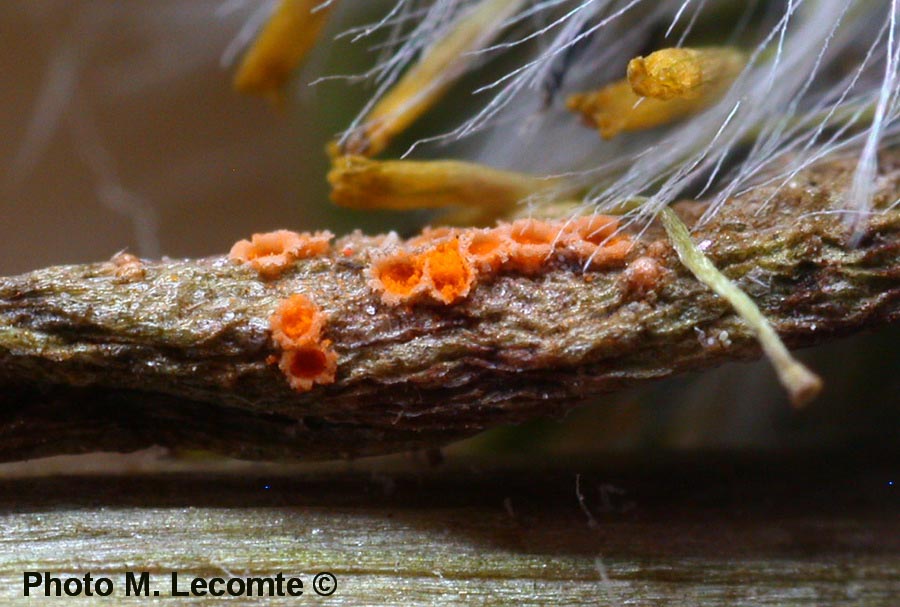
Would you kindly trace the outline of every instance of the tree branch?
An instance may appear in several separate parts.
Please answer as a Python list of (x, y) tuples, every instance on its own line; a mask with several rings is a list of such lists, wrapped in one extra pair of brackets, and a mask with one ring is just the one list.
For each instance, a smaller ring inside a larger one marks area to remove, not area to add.
[[(264, 282), (253, 271), (222, 258), (147, 263), (129, 274), (108, 263), (55, 267), (0, 280), (0, 460), (99, 450), (131, 451), (154, 444), (208, 449), (243, 458), (349, 457), (440, 445), (496, 425), (558, 414), (601, 393), (639, 382), (760, 355), (752, 333), (726, 304), (683, 269), (659, 229), (652, 228), (638, 242), (629, 259), (652, 253), (664, 269), (662, 279), (647, 293), (629, 287), (629, 269), (585, 272), (557, 261), (536, 277), (506, 273), (477, 286), (465, 302), (454, 306), (388, 307), (368, 287), (365, 251), (346, 257), (339, 252), (302, 261), (276, 281)], [(772, 190), (764, 188), (729, 202), (711, 222), (694, 232), (713, 262), (755, 300), (785, 341), (794, 347), (900, 320), (900, 208), (873, 214), (863, 243), (853, 249), (840, 215), (830, 212), (852, 176), (852, 161), (830, 160), (797, 177), (764, 205)], [(302, 394), (291, 390), (278, 368), (266, 361), (274, 352), (267, 321), (279, 300), (298, 291), (307, 295), (330, 317), (324, 332), (339, 356), (337, 382)], [(883, 154), (878, 199), (885, 209), (900, 196), (900, 151)], [(702, 212), (701, 203), (681, 203), (677, 210), (688, 224)], [(363, 249), (367, 239), (352, 235), (343, 242)]]

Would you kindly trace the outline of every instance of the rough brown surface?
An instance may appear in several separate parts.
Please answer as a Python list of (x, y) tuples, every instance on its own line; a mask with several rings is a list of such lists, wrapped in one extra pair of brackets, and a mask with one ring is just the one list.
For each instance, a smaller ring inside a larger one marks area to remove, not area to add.
[[(142, 273), (124, 276), (110, 263), (55, 267), (0, 281), (0, 459), (97, 450), (133, 450), (153, 444), (210, 449), (244, 458), (358, 456), (442, 444), (494, 425), (560, 413), (594, 395), (633, 383), (759, 354), (754, 338), (728, 306), (681, 267), (670, 247), (650, 232), (636, 246), (629, 259), (651, 254), (660, 263), (663, 278), (655, 289), (634, 291), (627, 269), (585, 273), (578, 267), (552, 264), (539, 276), (505, 274), (476, 286), (465, 302), (452, 306), (389, 307), (367, 286), (366, 247), (302, 261), (276, 281), (261, 281), (255, 272), (222, 258), (146, 263)], [(851, 247), (844, 223), (830, 211), (853, 170), (850, 162), (830, 161), (802, 175), (763, 206), (771, 191), (764, 189), (734, 201), (694, 235), (714, 262), (755, 300), (790, 346), (809, 344), (900, 319), (900, 208), (875, 214), (859, 247)], [(267, 321), (280, 299), (297, 292), (305, 294), (330, 317), (324, 331), (339, 356), (337, 383), (302, 393), (292, 391), (278, 369), (266, 361), (273, 352)], [(900, 152), (883, 155), (878, 202), (884, 208), (900, 196)], [(680, 205), (686, 220), (696, 214), (698, 203)]]
[[(433, 469), (369, 469), (285, 474), (278, 465), (265, 472), (169, 474), (0, 479), (0, 517), (6, 549), (0, 551), (0, 605), (158, 605), (218, 604), (208, 597), (171, 597), (171, 571), (177, 572), (180, 592), (195, 578), (269, 576), (302, 577), (305, 591), (301, 597), (235, 597), (225, 605), (314, 605), (368, 607), (391, 605), (583, 607), (634, 605), (652, 607), (794, 607), (893, 607), (900, 592), (900, 521), (896, 506), (896, 453), (871, 453), (862, 459), (858, 452), (817, 453), (811, 458), (740, 459), (712, 452), (688, 461), (674, 452), (650, 459), (598, 465), (580, 460), (567, 465), (543, 457), (502, 465), (453, 459)], [(110, 597), (45, 599), (42, 588), (23, 598), (23, 571), (49, 572), (56, 577), (109, 576), (116, 588)], [(160, 596), (125, 597), (125, 571), (149, 571), (151, 586)], [(328, 570), (338, 579), (335, 594), (319, 599), (313, 588), (314, 574)]]

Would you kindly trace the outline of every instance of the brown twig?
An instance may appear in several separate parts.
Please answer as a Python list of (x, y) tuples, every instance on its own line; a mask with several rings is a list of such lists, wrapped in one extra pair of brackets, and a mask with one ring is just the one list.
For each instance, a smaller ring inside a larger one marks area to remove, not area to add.
[[(389, 307), (367, 286), (366, 238), (352, 235), (343, 242), (361, 252), (346, 257), (341, 252), (301, 261), (275, 281), (262, 281), (253, 271), (222, 258), (145, 263), (136, 273), (133, 262), (54, 267), (0, 281), (0, 459), (100, 450), (129, 451), (154, 444), (211, 450), (245, 458), (311, 458), (348, 457), (439, 445), (496, 425), (558, 414), (598, 394), (631, 384), (760, 354), (753, 334), (725, 303), (683, 268), (659, 231), (650, 230), (637, 244), (629, 259), (652, 257), (662, 274), (648, 289), (632, 280), (635, 264), (620, 270), (588, 271), (556, 262), (536, 277), (505, 273), (476, 287), (464, 302), (450, 306)], [(799, 347), (900, 319), (900, 208), (873, 214), (864, 241), (854, 249), (840, 216), (831, 212), (852, 173), (852, 162), (831, 160), (802, 174), (764, 206), (771, 190), (763, 189), (729, 202), (713, 221), (694, 232), (712, 261), (753, 298), (787, 344)], [(267, 323), (279, 300), (298, 291), (310, 297), (329, 317), (324, 333), (340, 357), (336, 383), (300, 393), (291, 390), (278, 368), (266, 361), (274, 351)], [(884, 154), (878, 199), (884, 207), (900, 196), (900, 153)], [(682, 203), (677, 210), (689, 224), (702, 203)]]

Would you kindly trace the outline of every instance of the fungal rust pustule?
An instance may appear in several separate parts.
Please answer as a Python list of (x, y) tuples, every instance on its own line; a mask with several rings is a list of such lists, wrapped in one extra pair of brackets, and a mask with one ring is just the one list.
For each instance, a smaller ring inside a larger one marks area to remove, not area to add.
[(334, 383), (337, 369), (337, 355), (330, 347), (330, 342), (326, 341), (319, 344), (305, 346), (284, 351), (279, 361), (279, 367), (285, 375), (289, 383), (294, 390), (302, 392), (309, 391), (317, 384), (321, 385)]
[(468, 230), (464, 238), (465, 251), (471, 261), (478, 271), (488, 273), (497, 271), (509, 258), (509, 250), (502, 231), (496, 228), (485, 228)]
[(425, 228), (422, 233), (403, 243), (392, 243), (371, 256), (369, 286), (380, 294), (383, 302), (389, 305), (410, 304), (425, 301), (446, 305), (450, 305), (464, 300), (480, 281), (484, 281), (501, 272), (516, 272), (528, 275), (536, 275), (548, 269), (553, 260), (573, 261), (586, 268), (597, 269), (623, 265), (633, 243), (628, 235), (618, 232), (618, 222), (614, 218), (599, 215), (566, 221), (549, 221), (537, 219), (522, 219), (511, 223), (501, 222), (494, 228)]
[(299, 259), (307, 258), (328, 253), (330, 249), (330, 240), (335, 236), (329, 231), (299, 233), (288, 230), (278, 230), (270, 232), (253, 234), (250, 240), (240, 240), (232, 246), (228, 257), (233, 261), (251, 266), (264, 278), (270, 279), (276, 278)]
[(561, 236), (562, 244), (581, 262), (594, 269), (622, 266), (633, 245), (631, 238), (623, 233), (617, 233), (619, 226), (618, 222), (615, 218), (603, 215), (592, 215), (573, 218), (564, 225)]
[(425, 292), (427, 287), (423, 280), (423, 260), (419, 255), (415, 255), (403, 249), (399, 249), (393, 252), (382, 255), (377, 255), (373, 258), (370, 268), (371, 277), (369, 284), (373, 289), (381, 293), (382, 301), (389, 305), (397, 305), (401, 303), (410, 302)]
[(437, 301), (449, 305), (461, 300), (467, 296), (475, 281), (475, 272), (470, 261), (460, 248), (460, 241), (458, 237), (453, 237), (427, 249), (422, 255), (424, 262), (424, 276), (428, 286), (428, 294)]
[(658, 289), (665, 278), (667, 271), (655, 257), (644, 255), (630, 262), (623, 273), (624, 286), (627, 293), (636, 296), (643, 296)]
[(323, 314), (305, 295), (295, 294), (281, 302), (270, 318), (270, 326), (273, 338), (281, 347), (285, 348), (304, 345), (317, 342), (320, 338), (321, 332), (325, 319)]
[(146, 274), (144, 264), (138, 257), (132, 254), (122, 251), (112, 256), (108, 263), (110, 272), (115, 276), (116, 282), (121, 283), (126, 283), (135, 282), (144, 279)]
[(561, 225), (557, 222), (550, 222), (533, 219), (522, 219), (502, 227), (506, 242), (508, 257), (507, 265), (513, 269), (526, 274), (538, 274), (546, 264), (554, 249), (561, 230)]
[(316, 384), (329, 384), (334, 382), (337, 368), (337, 356), (331, 347), (331, 342), (322, 338), (322, 332), (327, 319), (324, 314), (309, 298), (302, 294), (295, 294), (281, 301), (269, 320), (273, 341), (282, 351), (278, 364), (293, 389), (300, 391), (308, 391)]

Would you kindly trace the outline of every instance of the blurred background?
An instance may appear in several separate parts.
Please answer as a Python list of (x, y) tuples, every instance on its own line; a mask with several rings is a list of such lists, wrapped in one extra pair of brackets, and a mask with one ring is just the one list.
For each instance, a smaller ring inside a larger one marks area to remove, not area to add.
[[(307, 83), (322, 75), (360, 73), (370, 66), (369, 42), (330, 41), (345, 27), (370, 21), (384, 12), (387, 1), (342, 2), (320, 43), (297, 75), (283, 111), (275, 111), (265, 101), (237, 94), (230, 88), (237, 46), (273, 3), (232, 0), (154, 0), (126, 2), (99, 0), (6, 0), (0, 4), (0, 126), (0, 274), (11, 275), (50, 265), (102, 260), (123, 249), (145, 257), (193, 257), (224, 253), (234, 241), (251, 233), (281, 227), (302, 230), (328, 228), (340, 235), (350, 230), (410, 232), (428, 220), (422, 213), (367, 213), (334, 208), (328, 201), (324, 144), (349, 124), (370, 93), (366, 86), (335, 79), (310, 88)], [(896, 327), (807, 351), (801, 357), (827, 380), (825, 395), (801, 413), (792, 410), (767, 363), (733, 364), (698, 376), (684, 377), (608, 397), (561, 420), (493, 431), (452, 448), (450, 452), (579, 454), (586, 452), (631, 452), (663, 449), (815, 450), (830, 447), (896, 449), (900, 435), (900, 330)], [(471, 111), (472, 99), (453, 100), (452, 94), (436, 119), (446, 123), (454, 112)]]

